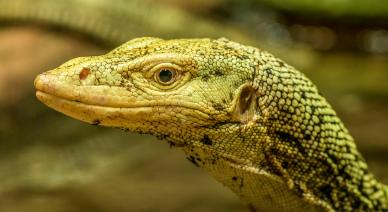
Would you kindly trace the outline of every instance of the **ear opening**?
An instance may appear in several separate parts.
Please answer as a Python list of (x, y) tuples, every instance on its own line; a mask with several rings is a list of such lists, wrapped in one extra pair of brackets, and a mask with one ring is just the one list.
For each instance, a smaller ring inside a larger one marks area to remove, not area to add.
[(246, 85), (243, 85), (237, 98), (234, 102), (235, 106), (234, 105), (234, 109), (232, 112), (232, 119), (236, 121), (238, 121), (244, 124), (248, 124), (250, 122), (254, 121), (257, 111), (257, 105), (258, 91), (249, 84), (244, 84)]

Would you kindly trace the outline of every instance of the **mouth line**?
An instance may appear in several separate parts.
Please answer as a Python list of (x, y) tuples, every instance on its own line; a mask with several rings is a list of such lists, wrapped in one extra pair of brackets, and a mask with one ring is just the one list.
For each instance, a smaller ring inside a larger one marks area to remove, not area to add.
[(198, 118), (198, 115), (205, 119), (209, 119), (209, 115), (206, 113), (197, 109), (188, 107), (185, 107), (181, 105), (167, 105), (163, 104), (159, 105), (138, 105), (129, 107), (111, 106), (104, 105), (98, 104), (91, 104), (83, 102), (82, 101), (69, 99), (62, 96), (57, 95), (50, 93), (44, 91), (39, 89), (36, 89), (36, 95), (39, 100), (46, 105), (46, 101), (42, 99), (58, 99), (58, 100), (73, 104), (73, 105), (77, 105), (81, 107), (95, 107), (109, 109), (120, 110), (141, 109), (150, 109), (158, 107), (163, 108), (169, 108), (167, 107), (176, 108), (182, 108), (187, 109), (192, 111), (196, 111), (197, 116), (194, 116)]
[(150, 108), (153, 106), (140, 106), (126, 107), (122, 107), (116, 106), (118, 107), (113, 106), (109, 106), (98, 104), (91, 104), (87, 103), (77, 100), (72, 100), (59, 95), (57, 95), (50, 93), (46, 92), (42, 90), (37, 89), (36, 92), (36, 97), (37, 95), (39, 100), (39, 95), (43, 95), (47, 97), (59, 99), (63, 101), (71, 102), (77, 104), (81, 104), (87, 106), (93, 106), (107, 108), (115, 108), (119, 109), (126, 108), (130, 109), (131, 108)]

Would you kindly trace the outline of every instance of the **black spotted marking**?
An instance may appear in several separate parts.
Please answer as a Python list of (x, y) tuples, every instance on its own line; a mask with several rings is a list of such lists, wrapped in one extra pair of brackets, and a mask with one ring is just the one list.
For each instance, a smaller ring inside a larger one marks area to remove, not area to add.
[(220, 70), (218, 69), (214, 71), (214, 75), (217, 76), (222, 76), (225, 74)]
[(300, 197), (304, 197), (302, 196), (306, 193), (305, 192), (301, 187), (301, 185), (297, 182), (295, 182), (294, 186), (295, 184), (294, 188), (296, 192), (296, 195)]
[(233, 93), (231, 93), (233, 92), (229, 93), (229, 98), (232, 102), (233, 98)]
[(214, 102), (211, 102), (214, 109), (220, 111), (225, 109), (225, 106), (223, 104)]
[(200, 142), (206, 145), (212, 145), (213, 143), (213, 142), (209, 137), (209, 136), (205, 134), (203, 138), (199, 141), (202, 141)]
[(204, 75), (203, 77), (202, 75), (202, 80), (206, 82), (210, 79), (209, 75)]
[(93, 125), (97, 126), (98, 125), (102, 122), (101, 121), (97, 119), (93, 121), (92, 124)]
[(347, 172), (345, 168), (347, 167), (345, 166), (338, 169), (340, 177), (341, 176), (346, 180), (352, 180), (353, 177)]
[(282, 177), (283, 175), (282, 169), (285, 169), (282, 167), (278, 166), (277, 159), (273, 156), (279, 154), (279, 151), (276, 149), (271, 147), (267, 153), (265, 153), (265, 163), (268, 163), (263, 166), (268, 167), (268, 170), (273, 174)]
[(192, 156), (190, 156), (186, 158), (188, 159), (188, 160), (197, 167), (201, 167), (200, 166), (197, 162), (196, 158)]
[(130, 78), (128, 72), (124, 71), (121, 73), (122, 78), (129, 80), (128, 79)]
[(245, 60), (250, 59), (249, 56), (243, 54), (241, 55), (242, 54), (235, 56), (241, 60)]
[(267, 67), (268, 68), (264, 68), (263, 70), (268, 76), (274, 74), (272, 72), (273, 70), (272, 69)]
[(307, 98), (306, 93), (307, 92), (301, 92), (301, 96), (304, 100), (305, 99)]
[(329, 153), (328, 155), (327, 153), (328, 158), (335, 164), (340, 164), (340, 160), (334, 155)]
[(319, 188), (320, 193), (322, 193), (326, 198), (327, 199), (331, 201), (333, 203), (334, 203), (332, 199), (332, 197), (333, 187), (329, 185), (324, 185), (320, 187)]
[(281, 162), (281, 165), (283, 169), (288, 169), (290, 166), (290, 162), (285, 160)]
[(332, 191), (333, 188), (329, 185), (326, 185), (322, 186), (319, 188), (320, 192), (326, 196), (327, 197), (331, 197)]
[(281, 112), (288, 114), (288, 113), (293, 114), (289, 111), (289, 107), (286, 105), (285, 105), (279, 109)]
[(184, 144), (180, 144), (167, 140), (167, 144), (168, 143), (170, 147), (183, 147), (186, 145)]
[(210, 162), (212, 165), (215, 165), (218, 159), (219, 158), (212, 158)]
[(146, 49), (143, 53), (142, 55), (148, 55), (149, 53), (149, 49)]
[(125, 132), (129, 132), (129, 129), (125, 128), (117, 128)]
[(306, 134), (305, 132), (304, 137), (304, 139), (307, 140), (311, 140), (311, 135), (310, 134)]
[(304, 148), (299, 140), (295, 137), (286, 132), (279, 131), (275, 131), (275, 133), (281, 140), (286, 142), (297, 148), (302, 154), (304, 154), (306, 153)]
[[(355, 198), (353, 202), (350, 204), (352, 204), (352, 208), (353, 210), (356, 209), (360, 209), (362, 205), (362, 204), (361, 200), (357, 198)], [(362, 210), (360, 211), (366, 211), (364, 210), (366, 209)], [(379, 208), (375, 208), (376, 210)]]
[(310, 105), (311, 110), (311, 114), (317, 114), (315, 112), (317, 109), (317, 107), (313, 105)]
[(234, 56), (241, 59), (239, 56), (241, 53), (234, 48), (233, 48), (229, 46), (225, 46), (227, 45), (223, 46), (225, 49), (226, 51), (227, 49), (229, 53)]
[(242, 190), (244, 186), (244, 178), (236, 176), (234, 176), (233, 175), (232, 180), (238, 184), (240, 190)]
[(244, 178), (240, 178), (240, 183), (239, 188), (241, 191), (244, 186)]
[(129, 85), (125, 86), (127, 91), (133, 92), (132, 91), (133, 86), (132, 85)]
[(241, 85), (240, 82), (234, 82), (233, 85), (235, 88), (239, 87)]
[(233, 51), (235, 51), (235, 49), (227, 45), (223, 45), (222, 47), (226, 50)]
[(157, 138), (161, 140), (164, 140), (168, 138), (170, 136), (166, 135), (156, 135), (156, 139)]

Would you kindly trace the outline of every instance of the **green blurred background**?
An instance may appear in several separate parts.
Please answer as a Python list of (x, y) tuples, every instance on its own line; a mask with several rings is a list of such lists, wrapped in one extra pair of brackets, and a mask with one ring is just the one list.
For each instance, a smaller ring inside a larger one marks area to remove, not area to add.
[(310, 77), (333, 106), (351, 132), (374, 174), (382, 181), (388, 183), (388, 106), (388, 5), (382, 0), (323, 0), (319, 1), (307, 0), (244, 0), (204, 0), (190, 1), (168, 0), (115, 0), (72, 0), (62, 1), (38, 0), (34, 1), (22, 0), (9, 1), (0, 0), (0, 211), (237, 211), (245, 211), (244, 207), (233, 193), (187, 161), (179, 149), (170, 149), (166, 143), (149, 136), (125, 133), (118, 130), (86, 125), (51, 110), (36, 100), (32, 81), (37, 74), (57, 66), (69, 59), (79, 56), (102, 54), (122, 42), (138, 36), (159, 36), (165, 38), (200, 37), (225, 37), (269, 51), (296, 67)]

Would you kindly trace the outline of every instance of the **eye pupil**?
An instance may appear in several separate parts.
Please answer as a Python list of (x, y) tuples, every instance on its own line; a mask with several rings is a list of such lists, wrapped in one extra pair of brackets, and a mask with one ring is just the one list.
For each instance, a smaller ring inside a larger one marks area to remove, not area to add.
[(174, 73), (170, 70), (161, 70), (159, 73), (159, 80), (163, 83), (168, 83), (173, 79), (174, 75)]

